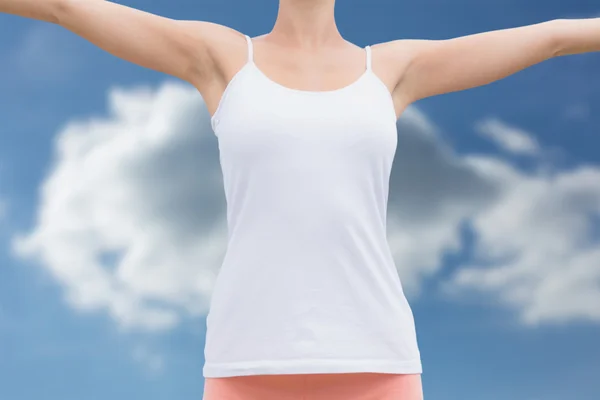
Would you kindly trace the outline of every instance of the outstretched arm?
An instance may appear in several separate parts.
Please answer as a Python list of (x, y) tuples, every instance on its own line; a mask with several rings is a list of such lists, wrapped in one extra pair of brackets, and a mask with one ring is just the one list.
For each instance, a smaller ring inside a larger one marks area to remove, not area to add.
[(463, 90), (484, 85), (508, 76), (535, 64), (554, 57), (585, 52), (600, 51), (600, 17), (590, 19), (558, 19), (532, 25), (492, 31), (444, 40), (400, 40), (389, 42), (388, 54), (392, 54), (398, 66), (400, 79), (393, 93), (407, 104), (429, 96)]
[(12, 14), (58, 24), (80, 36), (113, 55), (141, 66), (171, 75), (200, 86), (199, 81), (206, 79), (211, 73), (211, 57), (207, 40), (223, 27), (209, 22), (176, 20), (156, 15), (105, 0), (0, 0), (0, 12)]

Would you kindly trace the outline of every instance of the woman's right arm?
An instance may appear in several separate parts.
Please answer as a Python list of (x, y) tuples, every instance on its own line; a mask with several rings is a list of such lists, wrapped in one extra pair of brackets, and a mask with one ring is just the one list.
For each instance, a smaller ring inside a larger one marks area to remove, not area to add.
[(144, 67), (174, 76), (191, 83), (197, 87), (201, 87), (216, 74), (209, 42), (213, 37), (231, 29), (220, 25), (208, 22), (187, 20), (175, 20), (104, 0), (0, 0), (0, 12), (36, 19), (60, 25), (115, 56)]

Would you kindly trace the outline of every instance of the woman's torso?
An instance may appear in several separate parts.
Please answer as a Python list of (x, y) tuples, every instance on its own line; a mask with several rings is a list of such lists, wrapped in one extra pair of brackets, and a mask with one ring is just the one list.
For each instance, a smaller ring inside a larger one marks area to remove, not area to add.
[(232, 78), (211, 120), (218, 141), (227, 207), (227, 250), (213, 291), (207, 322), (204, 375), (210, 377), (268, 374), (355, 372), (420, 373), (421, 367), (412, 313), (404, 294), (386, 238), (386, 216), (389, 176), (396, 148), (396, 119), (391, 94), (372, 69), (372, 55), (369, 45), (363, 49), (363, 70), (359, 77), (342, 87), (323, 91), (313, 91), (290, 88), (271, 79), (254, 62), (253, 40), (247, 36), (247, 61)]

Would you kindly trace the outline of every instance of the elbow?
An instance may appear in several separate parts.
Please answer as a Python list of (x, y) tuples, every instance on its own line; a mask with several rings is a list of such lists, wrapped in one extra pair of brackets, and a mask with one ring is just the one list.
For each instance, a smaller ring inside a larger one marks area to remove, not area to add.
[(551, 57), (557, 57), (562, 56), (567, 54), (565, 29), (567, 28), (568, 20), (562, 19), (556, 19), (549, 22), (550, 30), (549, 28), (549, 33), (550, 51)]
[(53, 23), (60, 25), (64, 22), (68, 14), (74, 0), (54, 0), (53, 5), (51, 12), (51, 18)]

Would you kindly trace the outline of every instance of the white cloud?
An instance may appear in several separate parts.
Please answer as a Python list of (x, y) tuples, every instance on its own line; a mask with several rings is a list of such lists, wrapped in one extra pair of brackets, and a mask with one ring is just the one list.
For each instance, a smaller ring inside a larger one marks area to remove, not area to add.
[[(226, 247), (225, 201), (217, 146), (201, 96), (193, 88), (167, 82), (155, 91), (145, 88), (130, 90), (112, 89), (109, 94), (109, 117), (68, 122), (57, 136), (54, 164), (42, 188), (36, 224), (32, 231), (13, 240), (16, 255), (37, 259), (64, 288), (68, 303), (80, 311), (107, 311), (123, 329), (159, 330), (175, 327), (182, 314), (197, 316), (206, 313), (215, 277)], [(399, 142), (391, 179), (387, 237), (408, 296), (416, 296), (424, 279), (438, 275), (446, 252), (461, 249), (460, 230), (465, 222), (470, 222), (477, 239), (474, 261), (451, 277), (442, 287), (455, 296), (469, 289), (479, 290), (514, 308), (524, 322), (535, 323), (582, 318), (600, 321), (593, 305), (600, 297), (600, 261), (591, 230), (592, 213), (599, 213), (600, 169), (594, 166), (555, 173), (518, 171), (508, 161), (492, 157), (459, 156), (445, 145), (432, 121), (413, 106), (399, 119)]]
[(514, 154), (527, 155), (535, 155), (539, 153), (540, 149), (538, 142), (531, 134), (514, 126), (510, 126), (504, 122), (496, 118), (487, 118), (476, 123), (475, 128), (479, 134), (491, 140), (504, 150)]
[[(410, 295), (418, 294), (423, 279), (440, 273), (445, 253), (461, 249), (460, 232), (463, 223), (469, 222), (477, 240), (474, 246), (474, 259), (441, 285), (441, 289), (452, 296), (461, 296), (471, 289), (493, 298), (499, 303), (512, 308), (524, 324), (558, 323), (576, 320), (600, 321), (600, 242), (597, 232), (600, 213), (600, 167), (585, 166), (568, 171), (548, 172), (547, 168), (529, 173), (518, 170), (506, 160), (488, 156), (458, 156), (443, 144), (433, 124), (413, 123), (427, 118), (413, 108), (410, 113), (400, 119), (398, 151), (391, 180), (388, 237), (404, 285)], [(498, 120), (499, 127), (506, 125)]]
[(490, 203), (498, 194), (498, 188), (475, 170), (467, 165), (444, 144), (438, 133), (438, 128), (423, 114), (415, 107), (410, 107), (401, 117), (398, 124), (399, 138), (390, 184), (388, 218), (388, 239), (406, 292), (412, 296), (417, 296), (423, 278), (436, 274), (441, 266), (441, 260), (446, 252), (460, 249), (461, 244), (459, 234), (462, 222), (475, 212)]
[(165, 329), (176, 325), (181, 311), (195, 316), (206, 311), (210, 289), (224, 249), (223, 197), (215, 145), (207, 118), (203, 114), (201, 98), (195, 90), (179, 84), (166, 83), (154, 92), (146, 88), (127, 91), (112, 89), (109, 95), (110, 117), (69, 122), (57, 136), (55, 163), (42, 188), (36, 226), (31, 233), (15, 238), (14, 249), (18, 255), (38, 259), (63, 286), (69, 303), (79, 310), (107, 310), (122, 328)]
[(492, 205), (473, 217), (473, 227), (478, 235), (475, 258), (471, 266), (461, 269), (452, 280), (449, 289), (461, 291), (468, 288), (492, 292), (502, 303), (516, 308), (522, 321), (527, 324), (538, 324), (544, 322), (567, 322), (575, 319), (600, 321), (600, 242), (594, 234), (595, 216), (600, 215), (600, 168), (583, 167), (549, 176), (523, 174), (500, 161), (474, 157), (468, 160), (473, 167), (485, 172), (503, 187), (502, 195)]

